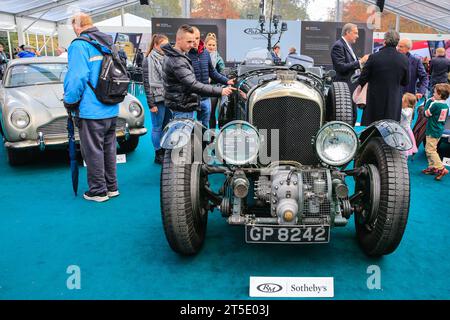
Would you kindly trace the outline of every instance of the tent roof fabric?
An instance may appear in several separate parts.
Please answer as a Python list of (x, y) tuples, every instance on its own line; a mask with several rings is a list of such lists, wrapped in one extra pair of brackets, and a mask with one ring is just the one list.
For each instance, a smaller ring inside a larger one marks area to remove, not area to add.
[(2, 5), (0, 11), (18, 16), (37, 18), (50, 21), (59, 22), (68, 19), (75, 14), (79, 12), (85, 12), (93, 15), (102, 13), (123, 6), (140, 2), (137, 0), (32, 0), (28, 1), (8, 0), (2, 0)]
[[(126, 5), (137, 3), (137, 0), (31, 0), (27, 1), (9, 0), (2, 0), (0, 11), (18, 16), (24, 16), (58, 22), (63, 21), (69, 18), (74, 14), (81, 11), (92, 14), (99, 14)], [(385, 0), (385, 9), (393, 12), (410, 19), (444, 32), (450, 33), (450, 0)], [(361, 0), (370, 4), (375, 4), (377, 0)]]
[[(450, 0), (385, 0), (385, 9), (422, 24), (429, 26), (446, 33), (450, 33)], [(365, 2), (371, 4), (376, 4), (377, 0), (362, 0)]]
[[(151, 21), (145, 19), (129, 13), (125, 13), (124, 16), (124, 21), (126, 26), (131, 27), (147, 27), (151, 28)], [(117, 16), (94, 24), (96, 26), (121, 26), (122, 21), (121, 16)]]

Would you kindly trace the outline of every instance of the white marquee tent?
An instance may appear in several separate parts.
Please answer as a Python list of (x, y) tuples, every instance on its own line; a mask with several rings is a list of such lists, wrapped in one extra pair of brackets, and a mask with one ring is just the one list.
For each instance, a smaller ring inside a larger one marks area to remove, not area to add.
[[(139, 0), (31, 0), (27, 1), (13, 0), (0, 0), (0, 30), (7, 31), (9, 43), (9, 32), (17, 32), (19, 44), (27, 43), (28, 32), (44, 35), (48, 39), (53, 38), (57, 33), (59, 38), (64, 37), (61, 42), (65, 45), (71, 31), (66, 27), (60, 27), (66, 25), (69, 18), (74, 14), (81, 11), (96, 16), (110, 11), (139, 3)], [(443, 33), (450, 33), (450, 0), (386, 0), (385, 9), (412, 20), (434, 28)], [(126, 14), (123, 9), (121, 16), (110, 19), (105, 22), (112, 25), (104, 28), (126, 26), (130, 23), (137, 24), (148, 32), (149, 21), (138, 17)], [(190, 0), (180, 0), (183, 17), (189, 17), (190, 5)], [(370, 4), (375, 4), (377, 0), (360, 0)], [(103, 22), (99, 25), (104, 26)]]

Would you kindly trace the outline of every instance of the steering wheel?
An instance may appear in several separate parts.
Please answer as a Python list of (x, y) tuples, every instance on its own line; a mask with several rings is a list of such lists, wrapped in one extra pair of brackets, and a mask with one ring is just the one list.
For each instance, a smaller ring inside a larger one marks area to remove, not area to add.
[(301, 72), (305, 72), (306, 70), (304, 66), (300, 64), (295, 64), (291, 66), (290, 67), (289, 69), (294, 71)]

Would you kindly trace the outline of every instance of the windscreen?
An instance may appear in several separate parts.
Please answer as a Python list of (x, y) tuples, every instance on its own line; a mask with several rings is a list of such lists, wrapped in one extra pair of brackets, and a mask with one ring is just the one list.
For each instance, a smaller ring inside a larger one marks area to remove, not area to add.
[(65, 63), (36, 63), (32, 64), (21, 64), (14, 66), (9, 70), (7, 78), (5, 82), (5, 87), (14, 87), (29, 86), (33, 85), (57, 83), (63, 83), (65, 77), (67, 73), (68, 65)]

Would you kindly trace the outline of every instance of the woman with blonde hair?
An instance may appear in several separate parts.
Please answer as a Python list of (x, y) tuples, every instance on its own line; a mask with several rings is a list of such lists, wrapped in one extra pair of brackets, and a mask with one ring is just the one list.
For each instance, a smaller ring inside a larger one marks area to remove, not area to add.
[(205, 39), (205, 46), (209, 53), (211, 58), (212, 63), (215, 69), (220, 73), (222, 73), (225, 68), (225, 64), (222, 58), (218, 52), (217, 49), (217, 39), (215, 34), (213, 33), (208, 33)]
[[(214, 68), (215, 68), (217, 72), (222, 73), (225, 68), (225, 64), (217, 49), (217, 39), (215, 33), (208, 33), (206, 37), (204, 42), (206, 48), (210, 55), (212, 64)], [(210, 128), (212, 129), (216, 128), (216, 106), (218, 102), (218, 97), (211, 97), (211, 105)], [(211, 84), (217, 84), (213, 81), (211, 81)]]
[(163, 128), (165, 124), (166, 108), (164, 104), (164, 98), (163, 75), (162, 67), (164, 56), (161, 46), (166, 45), (169, 41), (167, 36), (160, 34), (154, 34), (152, 37), (151, 43), (144, 59), (143, 68), (144, 86), (148, 105), (151, 111), (152, 131), (152, 141), (155, 151), (155, 163), (161, 164), (164, 156), (164, 149), (161, 148), (160, 143)]

